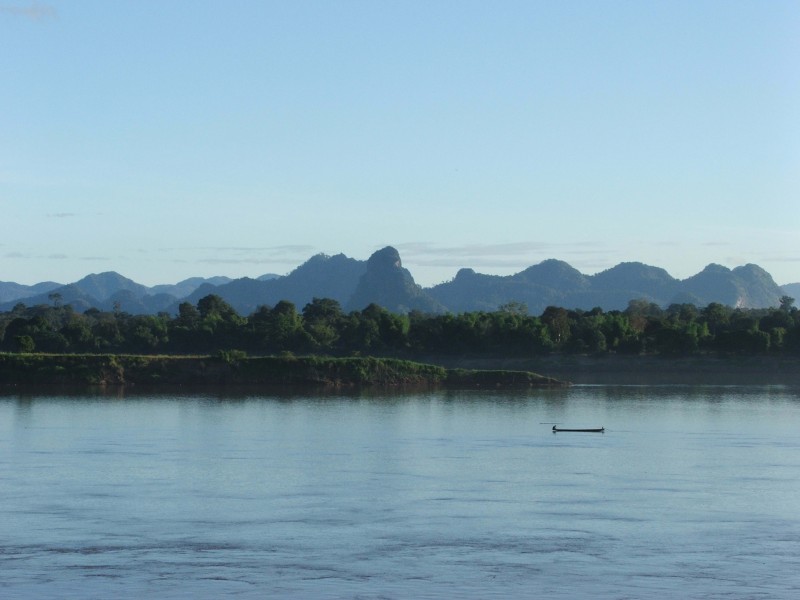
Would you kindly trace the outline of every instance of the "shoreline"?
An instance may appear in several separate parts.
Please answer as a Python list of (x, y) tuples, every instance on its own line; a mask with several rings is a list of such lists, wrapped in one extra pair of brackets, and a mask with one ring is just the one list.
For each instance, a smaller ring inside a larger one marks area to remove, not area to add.
[(378, 388), (391, 389), (564, 387), (572, 385), (800, 385), (800, 356), (711, 356), (677, 357), (616, 355), (554, 355), (515, 359), (482, 357), (421, 356), (411, 360), (383, 357), (347, 357), (309, 356), (293, 357), (107, 355), (35, 354), (0, 354), (0, 387), (39, 386), (82, 386), (123, 387), (161, 385), (198, 389), (223, 386), (302, 387), (318, 389)]
[(714, 384), (727, 385), (772, 384), (800, 385), (800, 356), (708, 356), (678, 357), (623, 355), (608, 355), (552, 355), (539, 357), (511, 359), (476, 357), (424, 357), (424, 360), (447, 367), (529, 370), (559, 379), (565, 379), (574, 384)]
[(569, 386), (568, 382), (525, 370), (449, 368), (439, 365), (389, 358), (365, 357), (337, 358), (316, 356), (294, 357), (250, 357), (234, 355), (212, 356), (88, 355), (55, 354), (0, 354), (0, 386), (46, 385), (107, 386), (167, 385), (172, 386), (218, 386), (223, 385), (300, 386), (337, 389), (365, 387), (388, 388), (410, 387), (429, 388), (497, 388), (560, 387)]

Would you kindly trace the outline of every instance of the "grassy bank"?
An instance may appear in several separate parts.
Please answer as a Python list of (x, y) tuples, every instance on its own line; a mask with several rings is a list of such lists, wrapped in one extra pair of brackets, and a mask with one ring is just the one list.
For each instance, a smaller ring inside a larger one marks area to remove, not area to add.
[(480, 370), (489, 369), (532, 371), (579, 384), (707, 384), (716, 385), (779, 384), (800, 385), (800, 356), (752, 356), (734, 355), (725, 357), (713, 356), (672, 357), (627, 355), (592, 355), (554, 354), (532, 358), (511, 359), (476, 357), (454, 357), (426, 356), (422, 360), (452, 369), (461, 368)]
[(247, 357), (231, 352), (214, 356), (73, 355), (69, 354), (0, 354), (0, 384), (11, 385), (41, 384), (76, 385), (135, 385), (140, 384), (207, 385), (233, 384), (330, 386), (334, 387), (367, 386), (526, 387), (548, 385), (566, 385), (560, 381), (530, 372), (512, 370), (456, 369), (403, 360), (367, 357), (349, 358), (309, 357)]

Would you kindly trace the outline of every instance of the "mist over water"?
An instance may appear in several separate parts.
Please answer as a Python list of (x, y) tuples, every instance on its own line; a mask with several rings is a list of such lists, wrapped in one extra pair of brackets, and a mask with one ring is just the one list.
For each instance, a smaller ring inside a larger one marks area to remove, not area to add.
[[(0, 396), (0, 597), (7, 598), (218, 598), (454, 598), (558, 597), (794, 598), (800, 596), (800, 479), (800, 390), (790, 387), (577, 386), (569, 389), (516, 392), (450, 392), (348, 396), (166, 395)], [(606, 426), (605, 434), (551, 433), (552, 421), (575, 427)]]

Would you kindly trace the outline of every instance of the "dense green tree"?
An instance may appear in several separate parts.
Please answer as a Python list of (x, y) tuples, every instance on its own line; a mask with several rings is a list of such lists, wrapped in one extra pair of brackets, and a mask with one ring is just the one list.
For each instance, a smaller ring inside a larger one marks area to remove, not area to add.
[(608, 347), (608, 341), (600, 326), (598, 320), (591, 318), (583, 320), (576, 320), (575, 324), (572, 328), (571, 338), (569, 345), (570, 350), (574, 352), (589, 353), (601, 353), (607, 351)]
[(701, 311), (702, 319), (707, 325), (712, 336), (714, 336), (727, 325), (730, 319), (731, 309), (719, 303), (710, 303)]
[(90, 352), (94, 350), (95, 346), (95, 341), (91, 329), (91, 323), (89, 317), (82, 315), (74, 314), (60, 330), (60, 333), (64, 336), (67, 341), (69, 350), (73, 352)]
[[(20, 316), (10, 320), (5, 327), (3, 339), (3, 349), (9, 351), (18, 351), (19, 347), (18, 338), (22, 336), (30, 337), (29, 332), (29, 319)], [(31, 336), (31, 344), (33, 344), (33, 340)]]
[(177, 317), (167, 322), (168, 349), (172, 352), (187, 354), (192, 354), (211, 351), (207, 330), (201, 330), (201, 317), (200, 312), (192, 303), (184, 302), (179, 305)]
[(178, 326), (183, 327), (189, 330), (196, 329), (201, 319), (201, 311), (189, 302), (182, 302), (178, 308), (178, 316), (174, 323)]
[(18, 335), (14, 336), (14, 340), (15, 350), (22, 353), (29, 353), (34, 352), (35, 348), (35, 343), (32, 337), (28, 335)]
[(551, 339), (557, 348), (564, 346), (569, 340), (571, 333), (570, 320), (568, 311), (564, 308), (553, 306), (548, 306), (542, 314), (541, 319), (547, 329), (549, 339)]
[(166, 348), (169, 340), (168, 331), (168, 321), (161, 316), (139, 315), (130, 319), (127, 324), (128, 327), (125, 335), (127, 342), (127, 346), (132, 352), (145, 354), (152, 353), (156, 353)]
[(313, 298), (303, 309), (302, 315), (304, 328), (315, 350), (331, 351), (336, 349), (345, 316), (338, 301), (330, 299)]
[(215, 294), (211, 294), (202, 298), (198, 301), (197, 308), (201, 319), (207, 319), (217, 317), (221, 319), (234, 320), (239, 316), (231, 305), (219, 296)]
[(242, 340), (242, 335), (246, 320), (237, 313), (233, 307), (217, 295), (211, 294), (199, 300), (197, 307), (200, 318), (196, 328), (196, 342), (199, 350), (212, 353), (225, 349), (234, 349)]
[(272, 353), (284, 351), (303, 352), (314, 350), (314, 341), (309, 333), (304, 329), (302, 315), (298, 313), (295, 305), (287, 301), (280, 301), (273, 307), (261, 306), (248, 318), (251, 341), (247, 345), (255, 353)]
[(410, 322), (408, 317), (390, 312), (376, 304), (372, 303), (360, 311), (351, 312), (344, 324), (342, 335), (347, 347), (352, 351), (365, 352), (395, 353), (403, 351), (407, 348), (407, 334), (409, 330)]
[(293, 303), (284, 300), (273, 307), (261, 306), (247, 317), (241, 316), (219, 296), (211, 295), (201, 299), (196, 306), (184, 301), (178, 308), (177, 315), (131, 315), (119, 310), (104, 312), (93, 308), (79, 315), (71, 307), (45, 304), (29, 307), (19, 303), (12, 311), (0, 314), (0, 349), (8, 351), (220, 354), (237, 357), (239, 351), (264, 355), (279, 352), (345, 354), (356, 352), (391, 356), (433, 357), (437, 355), (523, 357), (552, 352), (581, 353), (651, 353), (678, 356), (707, 352), (747, 354), (800, 352), (800, 312), (786, 301), (781, 308), (737, 310), (714, 302), (701, 309), (689, 304), (674, 304), (664, 309), (644, 300), (631, 302), (625, 311), (571, 310), (551, 305), (539, 317), (527, 314), (522, 305), (508, 304), (495, 311), (435, 314), (413, 311), (406, 315), (394, 314), (375, 304), (346, 314), (335, 300), (315, 297), (299, 314)]
[(95, 341), (95, 351), (102, 352), (115, 352), (124, 350), (124, 338), (120, 329), (117, 317), (114, 313), (103, 313), (92, 323), (92, 336)]

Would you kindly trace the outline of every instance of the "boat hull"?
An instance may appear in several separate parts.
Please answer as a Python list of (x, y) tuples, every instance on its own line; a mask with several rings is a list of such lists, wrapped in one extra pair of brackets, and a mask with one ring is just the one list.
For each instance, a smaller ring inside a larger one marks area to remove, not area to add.
[(557, 428), (555, 425), (552, 429), (553, 432), (581, 432), (600, 433), (604, 433), (604, 427), (598, 428), (582, 428), (578, 429), (566, 428)]

